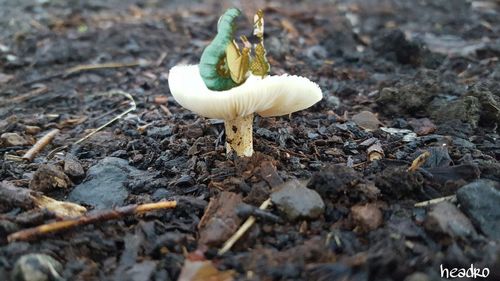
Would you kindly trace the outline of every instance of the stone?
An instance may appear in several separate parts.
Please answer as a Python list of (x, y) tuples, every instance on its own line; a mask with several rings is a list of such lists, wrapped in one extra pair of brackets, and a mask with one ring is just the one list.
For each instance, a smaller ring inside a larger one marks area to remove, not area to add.
[(43, 254), (28, 254), (20, 257), (16, 262), (13, 270), (11, 276), (12, 280), (17, 281), (40, 281), (59, 280), (63, 280), (59, 273), (63, 270), (62, 264), (50, 256)]
[(351, 208), (351, 212), (352, 218), (357, 227), (359, 231), (364, 232), (371, 231), (376, 229), (382, 225), (383, 221), (383, 215), (379, 207), (376, 204), (370, 203), (363, 205), (356, 205)]
[(460, 188), (457, 192), (457, 199), (460, 204), (461, 209), (469, 216), (474, 224), (486, 235), (493, 239), (500, 240), (500, 184), (495, 181), (484, 179), (479, 179)]
[(369, 111), (361, 111), (361, 112), (353, 116), (352, 119), (358, 126), (366, 130), (370, 131), (378, 129), (378, 128), (381, 124), (381, 122), (380, 122), (375, 114)]
[(457, 237), (464, 238), (476, 236), (476, 232), (470, 220), (453, 204), (448, 202), (442, 202), (433, 206), (428, 214), (424, 224), (425, 229), (430, 232), (449, 235), (451, 237)]
[(157, 188), (152, 195), (152, 199), (156, 201), (158, 201), (164, 199), (170, 199), (176, 195), (174, 191), (164, 188)]
[(127, 277), (125, 280), (136, 281), (146, 281), (151, 280), (154, 274), (156, 267), (156, 261), (147, 260), (142, 262), (134, 264), (131, 268), (128, 269), (125, 273)]
[(161, 127), (152, 127), (148, 128), (147, 133), (148, 136), (154, 138), (158, 139), (162, 139), (171, 136), (173, 133), (173, 129), (169, 126), (165, 126)]
[(31, 180), (29, 185), (30, 189), (43, 192), (56, 189), (66, 189), (73, 185), (68, 176), (62, 171), (61, 167), (51, 164), (41, 164), (34, 174)]
[(29, 140), (20, 135), (16, 133), (3, 133), (0, 137), (0, 147), (24, 146), (30, 145), (31, 143)]
[(338, 109), (340, 107), (341, 103), (340, 99), (336, 96), (332, 95), (328, 95), (325, 100), (327, 105), (329, 109)]
[(287, 182), (276, 188), (278, 189), (271, 194), (271, 199), (278, 209), (284, 213), (289, 220), (294, 220), (299, 218), (308, 219), (315, 219), (324, 213), (325, 205), (320, 195), (315, 191), (304, 186), (303, 184), (296, 180), (287, 181)]
[(450, 120), (459, 120), (463, 122), (468, 123), (473, 128), (477, 128), (480, 119), (481, 107), (478, 98), (471, 96), (465, 96), (440, 107), (439, 110), (432, 111), (432, 117), (439, 123), (444, 123)]
[(415, 119), (417, 118), (412, 118), (408, 120), (408, 123), (412, 128), (415, 133), (420, 136), (425, 135), (427, 135), (436, 131), (437, 127), (436, 126), (430, 119), (426, 118), (421, 118)]
[(85, 176), (85, 172), (81, 164), (78, 159), (73, 155), (69, 153), (65, 156), (64, 163), (64, 173), (71, 177), (75, 178), (79, 178)]
[[(490, 91), (488, 85), (479, 83), (472, 87), (470, 92), (466, 94), (477, 98), (481, 106), (480, 117), (480, 121), (485, 124), (496, 124), (500, 123), (500, 95), (496, 95)], [(498, 85), (493, 85), (490, 87), (498, 89)]]
[(122, 206), (128, 195), (128, 191), (124, 184), (129, 176), (135, 177), (139, 177), (145, 173), (129, 165), (127, 160), (113, 157), (106, 157), (90, 168), (85, 181), (74, 188), (69, 195), (69, 200), (75, 202), (93, 206), (97, 209), (108, 209), (117, 206)]

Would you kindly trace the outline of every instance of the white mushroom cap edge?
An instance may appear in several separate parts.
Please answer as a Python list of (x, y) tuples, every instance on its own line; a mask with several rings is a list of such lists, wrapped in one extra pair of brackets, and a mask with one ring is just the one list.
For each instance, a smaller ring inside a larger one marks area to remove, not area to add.
[(198, 65), (174, 66), (170, 71), (168, 79), (170, 90), (175, 100), (183, 107), (205, 117), (219, 119), (230, 120), (256, 113), (264, 117), (278, 116), (285, 115), (308, 108), (322, 99), (322, 92), (317, 84), (304, 77), (287, 75), (259, 77), (251, 75), (243, 84), (226, 91), (213, 91), (208, 89), (200, 76)]

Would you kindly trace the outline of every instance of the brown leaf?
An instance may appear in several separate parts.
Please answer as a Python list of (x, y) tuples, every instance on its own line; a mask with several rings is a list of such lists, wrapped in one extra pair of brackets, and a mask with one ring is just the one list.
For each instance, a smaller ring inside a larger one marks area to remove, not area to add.
[(215, 246), (220, 245), (232, 235), (238, 228), (241, 222), (241, 221), (236, 212), (236, 206), (243, 202), (241, 195), (230, 192), (222, 192), (216, 197), (211, 199), (209, 204), (198, 226), (200, 238), (199, 239), (199, 243), (203, 245), (210, 245)]
[(30, 145), (34, 143), (32, 138), (28, 136), (23, 136), (17, 133), (3, 133), (0, 137), (0, 147), (24, 146)]

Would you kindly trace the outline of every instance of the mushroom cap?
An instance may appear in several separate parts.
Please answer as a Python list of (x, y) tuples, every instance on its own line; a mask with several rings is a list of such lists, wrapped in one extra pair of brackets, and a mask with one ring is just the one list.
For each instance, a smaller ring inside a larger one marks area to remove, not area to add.
[(198, 65), (174, 66), (170, 71), (168, 80), (171, 93), (177, 102), (182, 106), (204, 117), (229, 120), (255, 113), (265, 117), (286, 115), (309, 107), (322, 99), (322, 92), (317, 84), (304, 77), (287, 75), (259, 77), (251, 75), (243, 84), (226, 91), (212, 91), (207, 88), (199, 73)]

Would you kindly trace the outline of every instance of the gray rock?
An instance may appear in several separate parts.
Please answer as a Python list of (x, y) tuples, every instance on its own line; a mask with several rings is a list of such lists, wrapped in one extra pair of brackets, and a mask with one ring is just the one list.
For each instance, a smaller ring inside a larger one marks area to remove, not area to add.
[(452, 237), (462, 237), (460, 238), (474, 237), (476, 234), (474, 227), (467, 217), (454, 205), (448, 202), (442, 202), (438, 204), (433, 206), (428, 214), (424, 224), (425, 228), (430, 232), (446, 234)]
[(169, 126), (165, 126), (161, 127), (154, 127), (148, 128), (147, 133), (148, 136), (155, 138), (162, 139), (171, 136), (173, 133), (173, 131), (171, 127)]
[(124, 280), (137, 281), (146, 281), (151, 280), (156, 268), (156, 262), (154, 261), (142, 261), (144, 262), (134, 264), (131, 268), (127, 270), (125, 274), (126, 274), (127, 278)]
[(470, 124), (472, 128), (476, 128), (478, 125), (480, 117), (481, 107), (479, 101), (476, 97), (470, 96), (465, 96), (453, 101), (448, 103), (444, 105), (438, 110), (431, 112), (433, 119), (438, 123), (444, 123), (451, 119), (455, 119)]
[(461, 187), (457, 192), (457, 198), (462, 210), (468, 215), (476, 226), (485, 234), (493, 239), (500, 240), (500, 183), (490, 180), (480, 179)]
[(171, 190), (169, 190), (165, 188), (159, 188), (155, 190), (152, 196), (153, 200), (158, 201), (162, 199), (167, 199), (171, 198), (175, 195), (177, 194)]
[(281, 211), (286, 215), (289, 220), (294, 220), (298, 218), (306, 218), (314, 219), (321, 215), (324, 211), (325, 206), (323, 201), (319, 194), (315, 191), (306, 187), (297, 180), (293, 180), (284, 183), (278, 187), (276, 191), (271, 194), (271, 200), (278, 208)]
[(86, 174), (83, 168), (78, 159), (73, 155), (69, 153), (68, 153), (65, 158), (64, 163), (64, 173), (71, 177), (76, 178), (82, 177)]
[(123, 204), (128, 195), (128, 192), (124, 184), (129, 176), (137, 177), (143, 174), (141, 171), (129, 165), (127, 160), (112, 157), (108, 157), (103, 159), (89, 169), (87, 177), (85, 181), (74, 188), (69, 195), (69, 200), (75, 202), (81, 203), (93, 206), (97, 209), (108, 209), (115, 206), (119, 206)]
[(328, 106), (329, 109), (338, 109), (340, 107), (341, 103), (340, 99), (336, 96), (330, 95), (326, 97), (326, 102)]
[(17, 281), (39, 281), (60, 280), (64, 280), (60, 275), (63, 269), (62, 265), (56, 260), (50, 256), (43, 254), (27, 254), (19, 258), (15, 264), (12, 274), (11, 279)]
[(22, 136), (16, 133), (3, 133), (0, 137), (0, 147), (4, 147), (21, 146), (25, 146), (30, 144), (29, 140), (28, 140)]

